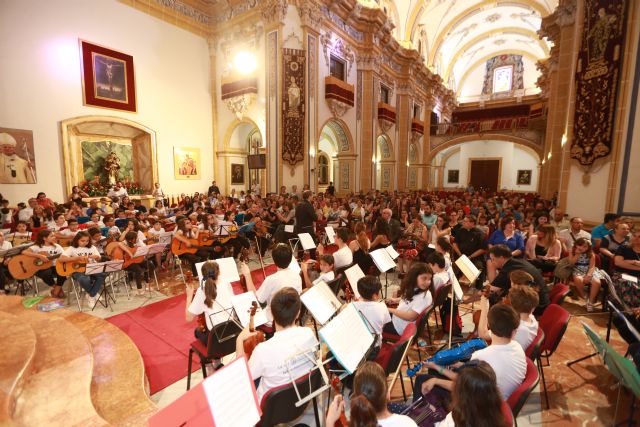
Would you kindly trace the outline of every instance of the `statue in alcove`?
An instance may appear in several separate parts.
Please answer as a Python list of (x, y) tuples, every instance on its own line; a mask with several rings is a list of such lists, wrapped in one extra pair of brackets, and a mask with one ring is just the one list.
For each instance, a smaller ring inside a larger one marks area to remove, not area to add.
[(105, 170), (107, 171), (108, 179), (109, 184), (114, 185), (118, 181), (118, 177), (119, 171), (121, 167), (120, 164), (120, 160), (118, 156), (112, 151), (107, 156), (105, 159)]

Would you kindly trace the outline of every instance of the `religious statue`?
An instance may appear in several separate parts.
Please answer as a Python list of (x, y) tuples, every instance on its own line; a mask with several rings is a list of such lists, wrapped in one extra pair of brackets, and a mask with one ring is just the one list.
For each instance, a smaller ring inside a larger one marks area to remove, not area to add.
[(118, 179), (118, 175), (120, 168), (120, 160), (114, 152), (110, 152), (105, 159), (105, 169), (108, 175), (108, 182), (112, 185), (116, 183)]
[(598, 12), (598, 20), (594, 26), (590, 30), (588, 34), (588, 39), (590, 39), (589, 60), (590, 64), (601, 61), (603, 60), (607, 46), (613, 30), (612, 26), (616, 20), (616, 16), (606, 14), (605, 8), (600, 8)]
[(288, 103), (289, 111), (297, 111), (301, 101), (300, 99), (301, 91), (298, 85), (296, 84), (295, 77), (292, 76), (290, 85), (288, 89)]

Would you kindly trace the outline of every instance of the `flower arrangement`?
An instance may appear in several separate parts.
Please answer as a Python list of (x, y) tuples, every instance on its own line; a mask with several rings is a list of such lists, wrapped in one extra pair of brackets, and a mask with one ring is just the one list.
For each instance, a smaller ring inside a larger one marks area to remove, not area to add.
[[(107, 195), (111, 187), (107, 182), (101, 182), (99, 176), (95, 176), (93, 180), (89, 181), (85, 181), (80, 184), (81, 190), (91, 197), (101, 197)], [(138, 183), (125, 179), (122, 183), (124, 187), (129, 195), (142, 195), (148, 192)]]

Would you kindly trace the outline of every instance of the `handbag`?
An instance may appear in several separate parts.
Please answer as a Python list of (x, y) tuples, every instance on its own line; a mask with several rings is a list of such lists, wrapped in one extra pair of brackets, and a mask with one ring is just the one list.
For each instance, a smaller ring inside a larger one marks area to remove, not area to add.
[(561, 280), (569, 279), (572, 274), (574, 265), (569, 257), (565, 257), (558, 261), (554, 270), (554, 276)]

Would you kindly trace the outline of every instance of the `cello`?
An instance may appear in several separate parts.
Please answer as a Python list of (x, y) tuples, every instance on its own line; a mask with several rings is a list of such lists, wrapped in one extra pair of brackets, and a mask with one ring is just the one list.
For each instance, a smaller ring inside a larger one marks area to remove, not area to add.
[(252, 353), (257, 345), (265, 340), (265, 335), (261, 330), (256, 331), (254, 325), (254, 317), (258, 308), (258, 303), (254, 300), (249, 311), (250, 315), (248, 328), (251, 335), (246, 338), (243, 342), (243, 346), (244, 352), (249, 360)]

